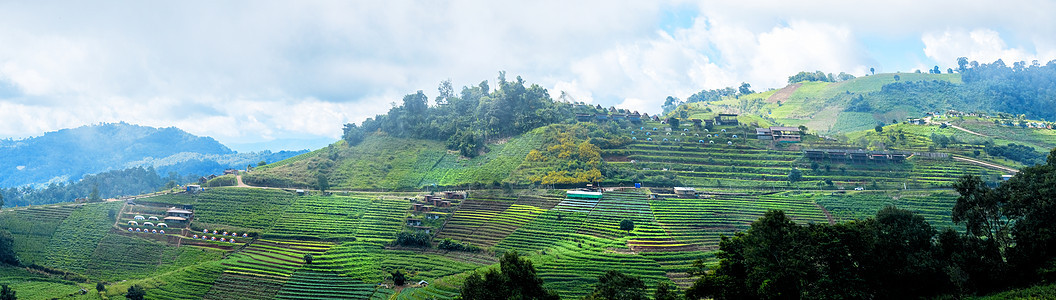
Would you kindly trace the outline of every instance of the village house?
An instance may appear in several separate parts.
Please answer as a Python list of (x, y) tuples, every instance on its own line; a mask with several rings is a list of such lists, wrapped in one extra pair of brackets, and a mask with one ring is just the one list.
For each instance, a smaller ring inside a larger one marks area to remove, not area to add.
[(191, 220), (193, 216), (193, 212), (185, 209), (180, 209), (175, 207), (171, 207), (166, 212), (166, 216), (163, 220), (167, 223), (180, 224), (186, 224)]
[(696, 192), (695, 188), (689, 187), (674, 187), (674, 191), (676, 196), (680, 198), (692, 198), (696, 197)]

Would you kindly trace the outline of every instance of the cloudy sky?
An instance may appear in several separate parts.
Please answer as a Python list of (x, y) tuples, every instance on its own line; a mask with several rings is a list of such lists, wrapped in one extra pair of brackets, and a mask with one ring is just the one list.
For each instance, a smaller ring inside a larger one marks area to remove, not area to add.
[(421, 90), (434, 97), (439, 81), (451, 79), (456, 88), (494, 79), (500, 70), (548, 88), (554, 97), (564, 91), (581, 101), (654, 113), (668, 94), (684, 99), (702, 89), (719, 88), (749, 82), (757, 91), (784, 86), (788, 76), (805, 69), (864, 75), (870, 67), (889, 72), (954, 66), (957, 56), (988, 63), (1000, 58), (1006, 61), (1056, 60), (1056, 2), (1048, 0), (866, 1), (453, 1), (174, 1), (170, 4), (151, 1), (0, 1), (0, 138), (24, 138), (63, 128), (117, 121), (160, 127), (176, 126), (197, 135), (211, 136), (239, 151), (318, 148), (338, 139), (342, 123), (356, 122), (385, 111), (405, 94)]

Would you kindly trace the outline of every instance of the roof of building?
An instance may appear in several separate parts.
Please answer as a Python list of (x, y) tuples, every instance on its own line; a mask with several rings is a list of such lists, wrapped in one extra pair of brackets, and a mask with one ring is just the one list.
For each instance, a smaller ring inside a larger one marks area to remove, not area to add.
[(171, 208), (166, 211), (166, 213), (189, 214), (193, 213), (192, 212), (184, 209), (172, 208)]
[(166, 217), (162, 220), (165, 220), (184, 221), (188, 219), (182, 217), (178, 217), (170, 216), (171, 217)]
[(674, 191), (677, 192), (681, 191), (686, 192), (691, 191), (695, 191), (695, 188), (691, 187), (674, 187)]
[(774, 126), (776, 127), (770, 127), (769, 129), (773, 131), (800, 131), (800, 129), (796, 127), (778, 127)]

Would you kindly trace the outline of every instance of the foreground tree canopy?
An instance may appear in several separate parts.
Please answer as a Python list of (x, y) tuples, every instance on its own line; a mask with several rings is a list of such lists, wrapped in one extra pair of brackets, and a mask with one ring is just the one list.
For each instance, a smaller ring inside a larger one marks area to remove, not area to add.
[(771, 211), (752, 224), (749, 230), (722, 239), (718, 256), (722, 260), (715, 270), (706, 270), (700, 263), (695, 274), (701, 275), (686, 292), (687, 298), (742, 299), (856, 298), (900, 299), (984, 293), (1056, 279), (1056, 215), (1056, 148), (1049, 155), (1047, 164), (1022, 169), (1015, 177), (996, 188), (987, 187), (979, 178), (971, 175), (963, 177), (955, 187), (961, 195), (952, 213), (954, 221), (965, 226), (965, 234), (950, 228), (937, 231), (922, 216), (892, 206), (880, 210), (874, 218), (830, 225), (822, 224), (798, 225), (781, 211)]

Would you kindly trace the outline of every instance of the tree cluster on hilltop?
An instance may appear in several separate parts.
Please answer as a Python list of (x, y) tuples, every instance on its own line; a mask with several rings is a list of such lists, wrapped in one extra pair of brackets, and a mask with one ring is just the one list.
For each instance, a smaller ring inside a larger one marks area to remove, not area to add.
[(422, 90), (405, 96), (399, 106), (394, 102), (388, 113), (369, 118), (360, 125), (345, 124), (343, 139), (353, 146), (370, 134), (383, 134), (399, 137), (446, 141), (449, 149), (458, 151), (465, 156), (472, 157), (484, 150), (486, 141), (518, 135), (549, 124), (574, 122), (575, 113), (606, 113), (617, 110), (554, 101), (543, 87), (536, 84), (527, 85), (521, 77), (509, 82), (500, 71), (497, 88), (493, 91), (486, 80), (477, 85), (463, 87), (460, 93), (456, 95), (450, 81), (443, 81), (438, 88), (439, 95), (434, 98), (433, 105), (429, 105), (429, 99)]
[(966, 226), (963, 233), (950, 228), (936, 230), (923, 217), (910, 211), (889, 207), (880, 210), (874, 218), (834, 224), (797, 225), (781, 211), (771, 211), (752, 224), (749, 230), (721, 239), (719, 256), (721, 260), (717, 268), (708, 271), (700, 260), (693, 274), (700, 276), (686, 292), (688, 299), (791, 299), (808, 298), (831, 299), (902, 299), (973, 295), (1056, 280), (1056, 207), (1056, 148), (1049, 154), (1048, 163), (1022, 169), (1015, 177), (995, 188), (990, 188), (978, 177), (970, 175), (963, 176), (955, 186), (960, 195), (952, 211), (953, 222)]

